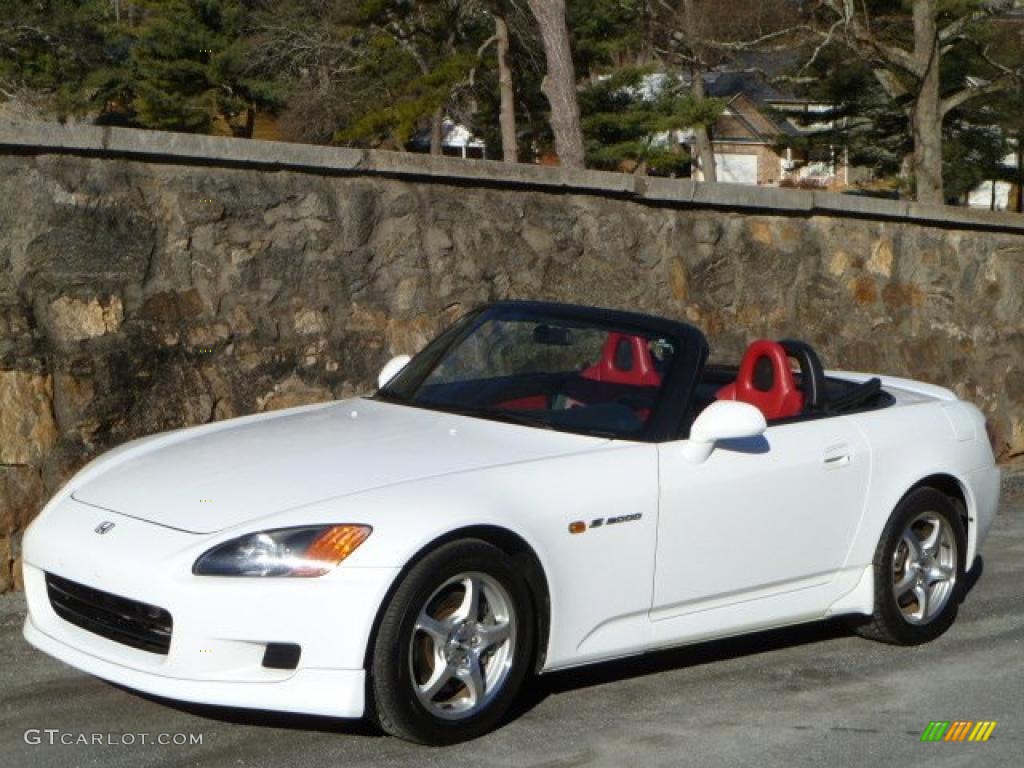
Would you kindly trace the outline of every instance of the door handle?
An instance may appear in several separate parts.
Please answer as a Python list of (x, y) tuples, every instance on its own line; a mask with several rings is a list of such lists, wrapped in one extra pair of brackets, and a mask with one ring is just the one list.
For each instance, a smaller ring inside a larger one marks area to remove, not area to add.
[(852, 452), (847, 444), (840, 444), (826, 449), (823, 462), (826, 469), (835, 469), (846, 466), (852, 461)]

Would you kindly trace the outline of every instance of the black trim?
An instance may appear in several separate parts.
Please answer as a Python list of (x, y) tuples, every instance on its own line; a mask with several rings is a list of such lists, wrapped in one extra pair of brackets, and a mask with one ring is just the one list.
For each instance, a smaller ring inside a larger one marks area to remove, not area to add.
[(854, 412), (867, 406), (883, 394), (881, 378), (873, 377), (857, 385), (846, 393), (836, 398), (830, 399), (826, 405), (826, 410), (835, 414), (841, 414)]
[(804, 413), (811, 413), (816, 412), (826, 407), (826, 400), (827, 390), (825, 380), (824, 368), (817, 354), (810, 344), (799, 340), (791, 339), (784, 339), (779, 342), (788, 356), (796, 359), (799, 365), (801, 376), (801, 390), (805, 398)]
[(45, 578), (49, 600), (54, 611), (60, 618), (80, 628), (122, 644), (153, 653), (166, 655), (169, 650), (173, 625), (171, 614), (159, 607), (115, 595), (48, 573)]
[(301, 655), (301, 648), (298, 644), (286, 643), (268, 643), (262, 661), (262, 666), (271, 669), (293, 670), (297, 668)]

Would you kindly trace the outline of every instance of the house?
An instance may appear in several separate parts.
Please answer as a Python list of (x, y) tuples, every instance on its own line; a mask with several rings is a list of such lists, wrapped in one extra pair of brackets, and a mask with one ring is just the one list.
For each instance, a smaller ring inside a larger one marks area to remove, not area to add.
[[(483, 159), (486, 154), (486, 144), (472, 133), (467, 127), (446, 117), (442, 124), (441, 136), (442, 152), (445, 156), (475, 159)], [(412, 152), (429, 153), (431, 141), (430, 130), (417, 132), (408, 143), (408, 147)]]
[[(1024, 212), (1024, 200), (1021, 195), (1024, 191), (1024, 185), (1011, 183), (1004, 180), (990, 180), (984, 182), (967, 194), (965, 202), (969, 208), (990, 210)], [(1024, 168), (1024, 152), (1013, 151), (1004, 158), (1003, 164), (1007, 171), (1016, 171), (1016, 176), (1021, 179)]]
[[(715, 156), (718, 182), (831, 188), (846, 186), (851, 182), (851, 173), (846, 154), (841, 148), (828, 146), (811, 152), (793, 147), (795, 140), (837, 127), (827, 118), (831, 105), (795, 96), (770, 83), (764, 75), (754, 72), (713, 72), (704, 74), (706, 95), (725, 101), (726, 108), (710, 130)], [(680, 137), (695, 157), (692, 133)], [(703, 178), (700, 169), (695, 168), (694, 178)]]

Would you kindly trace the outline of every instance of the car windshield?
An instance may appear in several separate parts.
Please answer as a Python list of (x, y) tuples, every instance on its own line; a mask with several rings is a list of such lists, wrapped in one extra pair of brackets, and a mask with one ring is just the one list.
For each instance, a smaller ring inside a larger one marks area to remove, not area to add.
[(506, 308), (472, 315), (436, 340), (379, 393), (378, 397), (411, 405), (545, 428), (616, 437), (634, 437), (642, 433), (657, 408), (665, 379), (680, 344), (675, 338), (639, 328)]

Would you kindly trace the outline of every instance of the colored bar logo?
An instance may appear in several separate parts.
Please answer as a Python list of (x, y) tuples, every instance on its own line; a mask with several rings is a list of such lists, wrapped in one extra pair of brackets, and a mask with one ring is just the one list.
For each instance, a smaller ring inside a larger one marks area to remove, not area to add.
[(921, 742), (936, 742), (940, 741), (955, 742), (969, 741), (978, 742), (988, 741), (998, 721), (931, 721), (920, 737)]

